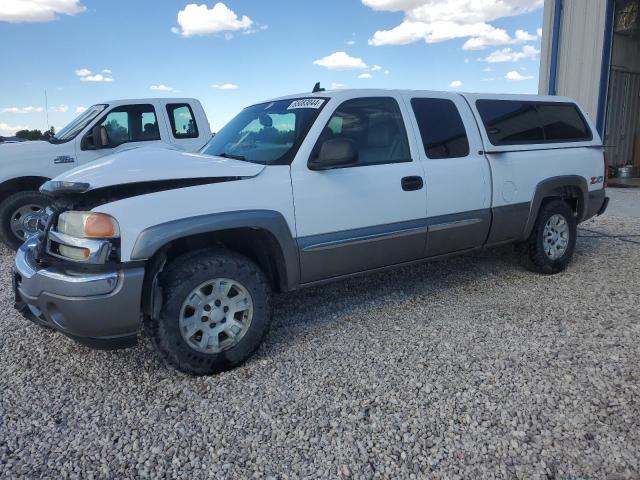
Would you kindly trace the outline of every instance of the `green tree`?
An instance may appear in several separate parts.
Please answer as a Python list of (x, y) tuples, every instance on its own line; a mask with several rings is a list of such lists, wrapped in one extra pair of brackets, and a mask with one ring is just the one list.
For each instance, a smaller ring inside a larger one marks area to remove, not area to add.
[(17, 132), (16, 133), (16, 137), (28, 140), (41, 140), (43, 139), (43, 135), (42, 131), (35, 129), (33, 130), (21, 130)]

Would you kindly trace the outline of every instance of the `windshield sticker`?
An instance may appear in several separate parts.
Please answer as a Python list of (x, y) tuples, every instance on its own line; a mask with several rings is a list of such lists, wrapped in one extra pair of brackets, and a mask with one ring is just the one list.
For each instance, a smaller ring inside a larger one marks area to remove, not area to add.
[(318, 98), (308, 98), (304, 99), (296, 100), (291, 103), (287, 109), (288, 110), (304, 108), (314, 109), (318, 109), (322, 107), (326, 99)]

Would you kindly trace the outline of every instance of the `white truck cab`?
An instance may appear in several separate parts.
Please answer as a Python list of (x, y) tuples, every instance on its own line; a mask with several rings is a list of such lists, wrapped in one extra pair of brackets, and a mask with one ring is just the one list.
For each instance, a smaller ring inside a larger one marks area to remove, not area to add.
[(576, 247), (576, 224), (606, 210), (604, 154), (601, 141), (592, 123), (569, 98), (516, 95), (487, 95), (424, 91), (346, 90), (288, 96), (249, 106), (228, 123), (198, 154), (162, 149), (127, 150), (68, 172), (41, 187), (54, 201), (37, 234), (22, 245), (16, 257), (15, 290), (17, 309), (30, 319), (47, 325), (90, 345), (110, 348), (131, 345), (142, 321), (162, 356), (179, 369), (194, 374), (208, 374), (238, 366), (257, 349), (269, 328), (271, 291), (287, 291), (360, 274), (506, 243), (516, 244), (528, 269), (550, 275), (566, 269)]
[(170, 146), (183, 151), (194, 152), (201, 148), (211, 137), (209, 122), (199, 100), (187, 98), (149, 98), (105, 101), (90, 107), (48, 141), (35, 141), (7, 144), (0, 144), (0, 240), (15, 250), (30, 233), (34, 233), (37, 220), (46, 206), (46, 200), (37, 189), (46, 181), (70, 169), (96, 160), (106, 155), (144, 146), (163, 145)]

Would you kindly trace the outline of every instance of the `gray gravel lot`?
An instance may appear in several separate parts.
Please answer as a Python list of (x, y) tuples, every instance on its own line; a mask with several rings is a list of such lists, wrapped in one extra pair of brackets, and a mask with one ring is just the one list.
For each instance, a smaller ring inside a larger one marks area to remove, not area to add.
[(0, 251), (0, 477), (106, 478), (157, 477), (206, 478), (299, 477), (404, 478), (551, 478), (640, 479), (640, 220), (605, 216), (583, 224), (573, 265), (565, 273), (548, 278), (523, 271), (509, 247), (492, 250), (289, 294), (276, 299), (274, 325), (260, 353), (241, 368), (215, 377), (191, 378), (164, 367), (147, 341), (128, 351), (100, 352), (87, 349), (60, 335), (32, 325), (13, 313), (10, 283), (11, 254)]

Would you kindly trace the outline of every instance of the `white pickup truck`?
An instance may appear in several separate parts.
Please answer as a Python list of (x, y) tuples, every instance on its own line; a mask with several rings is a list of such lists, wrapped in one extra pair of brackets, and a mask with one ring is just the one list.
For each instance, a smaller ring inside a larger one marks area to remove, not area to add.
[(239, 113), (197, 154), (158, 149), (125, 151), (67, 173), (45, 184), (41, 190), (56, 199), (37, 235), (31, 237), (17, 252), (15, 282), (16, 307), (29, 319), (49, 326), (92, 346), (108, 348), (132, 345), (142, 321), (163, 357), (179, 369), (194, 374), (208, 374), (238, 366), (258, 348), (271, 322), (271, 291), (287, 291), (381, 269), (507, 243), (518, 244), (524, 261), (531, 270), (548, 275), (562, 271), (570, 262), (576, 243), (576, 224), (606, 210), (604, 154), (601, 141), (591, 122), (569, 98), (514, 95), (485, 95), (416, 91), (345, 90), (284, 97), (251, 106)]
[(190, 152), (199, 150), (211, 137), (209, 122), (199, 101), (188, 98), (149, 98), (145, 99), (107, 101), (90, 107), (48, 141), (36, 141), (6, 144), (0, 144), (0, 241), (15, 250), (30, 233), (35, 232), (35, 227), (46, 206), (46, 198), (38, 192), (38, 188), (46, 181), (70, 169), (93, 161), (111, 153), (147, 145), (166, 145)]

